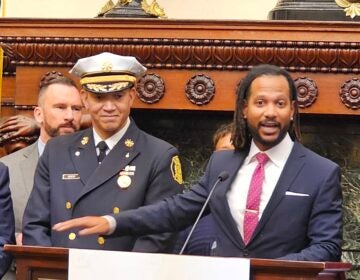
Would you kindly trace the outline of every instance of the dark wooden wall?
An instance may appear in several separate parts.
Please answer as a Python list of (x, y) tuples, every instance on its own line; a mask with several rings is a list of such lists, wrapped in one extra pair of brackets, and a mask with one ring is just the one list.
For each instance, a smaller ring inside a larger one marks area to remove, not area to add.
[(360, 23), (273, 21), (210, 21), (107, 19), (72, 20), (10, 19), (2, 18), (0, 22), (0, 42), (5, 52), (2, 98), (2, 115), (29, 114), (36, 103), (37, 89), (40, 77), (46, 72), (52, 70), (67, 72), (79, 58), (107, 51), (119, 54), (136, 56), (149, 70), (138, 86), (139, 96), (135, 104), (135, 108), (154, 109), (229, 111), (233, 110), (236, 89), (246, 71), (253, 66), (262, 63), (276, 64), (289, 70), (297, 83), (300, 102), (303, 114), (360, 115)]

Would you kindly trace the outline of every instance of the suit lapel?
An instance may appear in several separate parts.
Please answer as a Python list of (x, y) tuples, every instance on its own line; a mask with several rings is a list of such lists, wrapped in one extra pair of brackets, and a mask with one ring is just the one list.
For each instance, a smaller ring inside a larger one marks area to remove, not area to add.
[(236, 176), (239, 169), (243, 163), (247, 153), (239, 153), (235, 152), (232, 159), (228, 160), (226, 167), (226, 171), (229, 172), (229, 178), (225, 181), (220, 183), (215, 190), (213, 200), (217, 203), (213, 203), (211, 211), (213, 215), (217, 216), (216, 219), (222, 229), (237, 247), (242, 248), (244, 245), (240, 234), (236, 224), (232, 216), (228, 203), (226, 195), (230, 188)]
[(24, 159), (19, 162), (20, 168), (22, 171), (22, 178), (23, 182), (22, 186), (24, 186), (26, 194), (29, 196), (32, 190), (33, 186), (33, 182), (35, 171), (39, 157), (38, 154), (37, 142), (33, 143), (28, 149), (24, 149), (23, 158)]
[(288, 190), (302, 168), (305, 162), (305, 154), (303, 153), (301, 144), (295, 142), (293, 149), (287, 161), (281, 174), (277, 184), (271, 197), (266, 207), (257, 227), (254, 232), (252, 239), (256, 238), (256, 236), (262, 229), (268, 221), (278, 205), (284, 197), (287, 190)]
[[(97, 188), (103, 184), (108, 180), (114, 176), (118, 175), (120, 171), (126, 167), (140, 152), (138, 149), (137, 141), (139, 134), (139, 130), (132, 121), (130, 126), (125, 134), (122, 138), (114, 147), (110, 152), (104, 159), (100, 165), (97, 162), (97, 160), (94, 142), (92, 136), (92, 143), (94, 158), (87, 158), (88, 161), (95, 162), (95, 165), (90, 172), (87, 169), (86, 172), (89, 172), (85, 185), (79, 196), (77, 200), (86, 194)], [(83, 160), (87, 159), (81, 159), (82, 164), (78, 164), (80, 169), (85, 164), (89, 163)], [(129, 145), (129, 142), (124, 143), (127, 139), (131, 140)], [(133, 146), (131, 143), (132, 140)]]
[(92, 175), (97, 167), (98, 163), (97, 162), (97, 158), (94, 141), (92, 129), (86, 129), (80, 137), (78, 141), (75, 146), (70, 148), (70, 156), (79, 175), (81, 180), (85, 186), (88, 180)]

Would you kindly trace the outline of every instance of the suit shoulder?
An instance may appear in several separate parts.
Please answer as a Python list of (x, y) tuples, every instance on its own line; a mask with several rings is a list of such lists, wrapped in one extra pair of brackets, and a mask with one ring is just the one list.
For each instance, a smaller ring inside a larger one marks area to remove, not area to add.
[(320, 155), (299, 143), (297, 144), (306, 156), (308, 160), (309, 163), (318, 167), (322, 166), (325, 167), (325, 166), (333, 168), (339, 168), (339, 165), (331, 160), (325, 157)]
[(168, 149), (175, 148), (173, 145), (167, 142), (166, 141), (156, 137), (141, 130), (140, 131), (140, 135), (144, 142), (153, 147), (154, 149), (159, 148), (164, 149)]
[(24, 157), (24, 155), (25, 155), (31, 152), (32, 150), (37, 148), (37, 142), (36, 142), (32, 144), (15, 152), (0, 158), (0, 162), (3, 162), (5, 165), (18, 164), (18, 161)]

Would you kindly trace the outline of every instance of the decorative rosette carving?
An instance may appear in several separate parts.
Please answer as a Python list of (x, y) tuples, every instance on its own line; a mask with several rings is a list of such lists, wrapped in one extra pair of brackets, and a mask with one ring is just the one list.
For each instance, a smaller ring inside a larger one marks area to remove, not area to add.
[(304, 108), (309, 107), (316, 101), (318, 94), (318, 89), (316, 84), (312, 79), (305, 77), (300, 77), (294, 80), (297, 91), (297, 95), (298, 105), (300, 108)]
[(187, 98), (193, 103), (197, 105), (204, 105), (210, 102), (213, 97), (214, 97), (215, 93), (215, 85), (213, 80), (209, 77), (203, 74), (199, 74), (192, 77), (187, 83), (185, 90)]
[(137, 95), (139, 99), (145, 103), (150, 104), (152, 104), (157, 102), (164, 96), (165, 90), (165, 85), (163, 80), (159, 75), (152, 73), (151, 74), (147, 74), (140, 78), (137, 84)]
[(356, 110), (360, 108), (360, 81), (358, 78), (354, 78), (346, 81), (342, 86), (339, 93), (342, 103), (348, 108)]

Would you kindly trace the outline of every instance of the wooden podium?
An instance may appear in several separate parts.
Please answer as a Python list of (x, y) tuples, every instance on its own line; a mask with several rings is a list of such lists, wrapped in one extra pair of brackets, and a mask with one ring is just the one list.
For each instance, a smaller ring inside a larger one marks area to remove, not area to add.
[[(345, 272), (351, 269), (351, 263), (321, 262), (308, 262), (286, 261), (262, 259), (250, 259), (250, 267), (251, 280), (308, 280), (312, 279), (329, 280), (335, 279), (340, 280), (345, 280)], [(68, 255), (69, 249), (65, 248), (57, 248), (5, 245), (5, 251), (10, 252), (16, 260), (17, 271), (17, 275), (16, 279), (21, 280), (57, 280), (68, 279)]]

